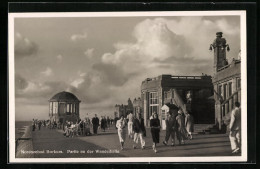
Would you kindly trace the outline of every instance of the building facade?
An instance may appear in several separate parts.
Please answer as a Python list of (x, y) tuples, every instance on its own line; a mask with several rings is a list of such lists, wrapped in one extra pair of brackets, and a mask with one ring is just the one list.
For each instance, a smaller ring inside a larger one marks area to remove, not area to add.
[(138, 98), (136, 100), (136, 97), (133, 101), (133, 113), (136, 118), (136, 116), (139, 112), (140, 113), (142, 114), (143, 112), (142, 101), (140, 97)]
[(214, 49), (214, 74), (213, 81), (214, 89), (215, 111), (215, 118), (216, 116), (215, 122), (219, 127), (220, 130), (224, 123), (228, 124), (230, 117), (230, 113), (234, 106), (235, 101), (241, 102), (241, 69), (240, 52), (237, 57), (233, 58), (232, 62), (228, 64), (226, 57), (226, 51), (230, 51), (228, 43), (226, 45), (226, 39), (222, 37), (223, 32), (216, 32), (216, 38), (210, 46), (210, 50)]
[(213, 95), (213, 89), (212, 80), (211, 76), (206, 75), (200, 76), (178, 76), (166, 75), (162, 75), (154, 78), (148, 78), (142, 82), (141, 89), (141, 96), (143, 111), (143, 116), (145, 121), (145, 125), (149, 127), (150, 117), (154, 111), (158, 114), (162, 124), (163, 124), (166, 116), (165, 111), (161, 109), (165, 104), (170, 103), (174, 104), (185, 112), (189, 111), (194, 117), (196, 123), (214, 123), (214, 100), (208, 98)]
[(80, 100), (73, 94), (69, 92), (64, 91), (54, 95), (49, 101), (49, 117), (52, 122), (54, 121), (62, 123), (64, 123), (66, 120), (75, 122), (79, 119), (80, 115), (79, 108)]
[(130, 98), (129, 98), (127, 102), (129, 103), (126, 105), (121, 104), (120, 106), (120, 104), (116, 104), (115, 106), (114, 115), (115, 119), (117, 117), (119, 118), (122, 114), (125, 118), (130, 111), (134, 112), (133, 111), (133, 104)]

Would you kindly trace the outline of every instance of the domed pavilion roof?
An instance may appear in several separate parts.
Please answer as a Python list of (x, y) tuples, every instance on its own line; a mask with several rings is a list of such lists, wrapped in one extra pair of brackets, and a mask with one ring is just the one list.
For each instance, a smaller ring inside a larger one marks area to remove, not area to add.
[(67, 101), (71, 102), (69, 101), (76, 102), (80, 102), (80, 100), (73, 94), (69, 92), (64, 91), (59, 93), (58, 93), (53, 96), (49, 101), (62, 101), (69, 102)]

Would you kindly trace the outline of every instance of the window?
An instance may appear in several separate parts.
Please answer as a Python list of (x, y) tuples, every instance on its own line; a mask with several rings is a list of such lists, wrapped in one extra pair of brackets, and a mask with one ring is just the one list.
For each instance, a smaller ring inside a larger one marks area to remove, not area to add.
[(226, 100), (227, 96), (227, 84), (224, 84), (224, 88), (223, 99)]
[(228, 87), (229, 89), (228, 88), (229, 93), (228, 97), (232, 95), (232, 83), (231, 81), (228, 85)]
[(73, 113), (73, 104), (70, 104), (70, 112)]
[(50, 101), (50, 106), (49, 113), (51, 117), (53, 113), (53, 105), (52, 107), (53, 103), (51, 102)]
[(241, 88), (241, 79), (239, 78), (237, 78), (237, 89)]
[(222, 85), (219, 85), (218, 92), (218, 94), (222, 97), (223, 97), (222, 92)]
[(53, 114), (57, 114), (58, 112), (58, 102), (53, 102)]
[(151, 92), (149, 95), (149, 117), (151, 116), (153, 112), (158, 113), (159, 106), (158, 97), (158, 93), (156, 92)]
[(66, 109), (66, 113), (67, 115), (71, 114), (70, 109), (70, 104), (67, 103)]

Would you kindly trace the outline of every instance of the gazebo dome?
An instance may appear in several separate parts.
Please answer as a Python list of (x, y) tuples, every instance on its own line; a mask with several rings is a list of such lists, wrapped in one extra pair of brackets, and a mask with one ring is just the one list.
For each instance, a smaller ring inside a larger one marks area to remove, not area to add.
[(64, 91), (59, 93), (58, 93), (53, 96), (49, 101), (67, 101), (65, 102), (69, 101), (76, 102), (80, 102), (80, 100), (73, 94), (69, 92)]

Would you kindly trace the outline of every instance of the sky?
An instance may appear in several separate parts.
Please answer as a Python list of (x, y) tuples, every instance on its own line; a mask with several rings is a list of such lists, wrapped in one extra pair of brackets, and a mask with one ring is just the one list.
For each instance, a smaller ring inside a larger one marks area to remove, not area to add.
[(127, 100), (141, 97), (141, 84), (143, 80), (164, 74), (179, 75), (199, 75), (203, 74), (213, 75), (213, 52), (209, 52), (209, 47), (215, 38), (217, 32), (221, 31), (231, 49), (227, 56), (229, 62), (238, 55), (240, 48), (240, 16), (164, 16), (162, 17), (82, 17), (67, 18), (63, 17), (43, 18), (15, 18), (14, 24), (15, 60), (15, 120), (29, 120), (33, 118), (48, 119), (49, 104), (48, 100), (57, 93), (64, 91), (72, 92), (81, 100), (80, 107), (80, 115), (82, 119), (87, 116), (92, 117), (96, 112), (99, 116), (108, 115), (113, 117), (114, 108), (115, 104), (127, 104)]

